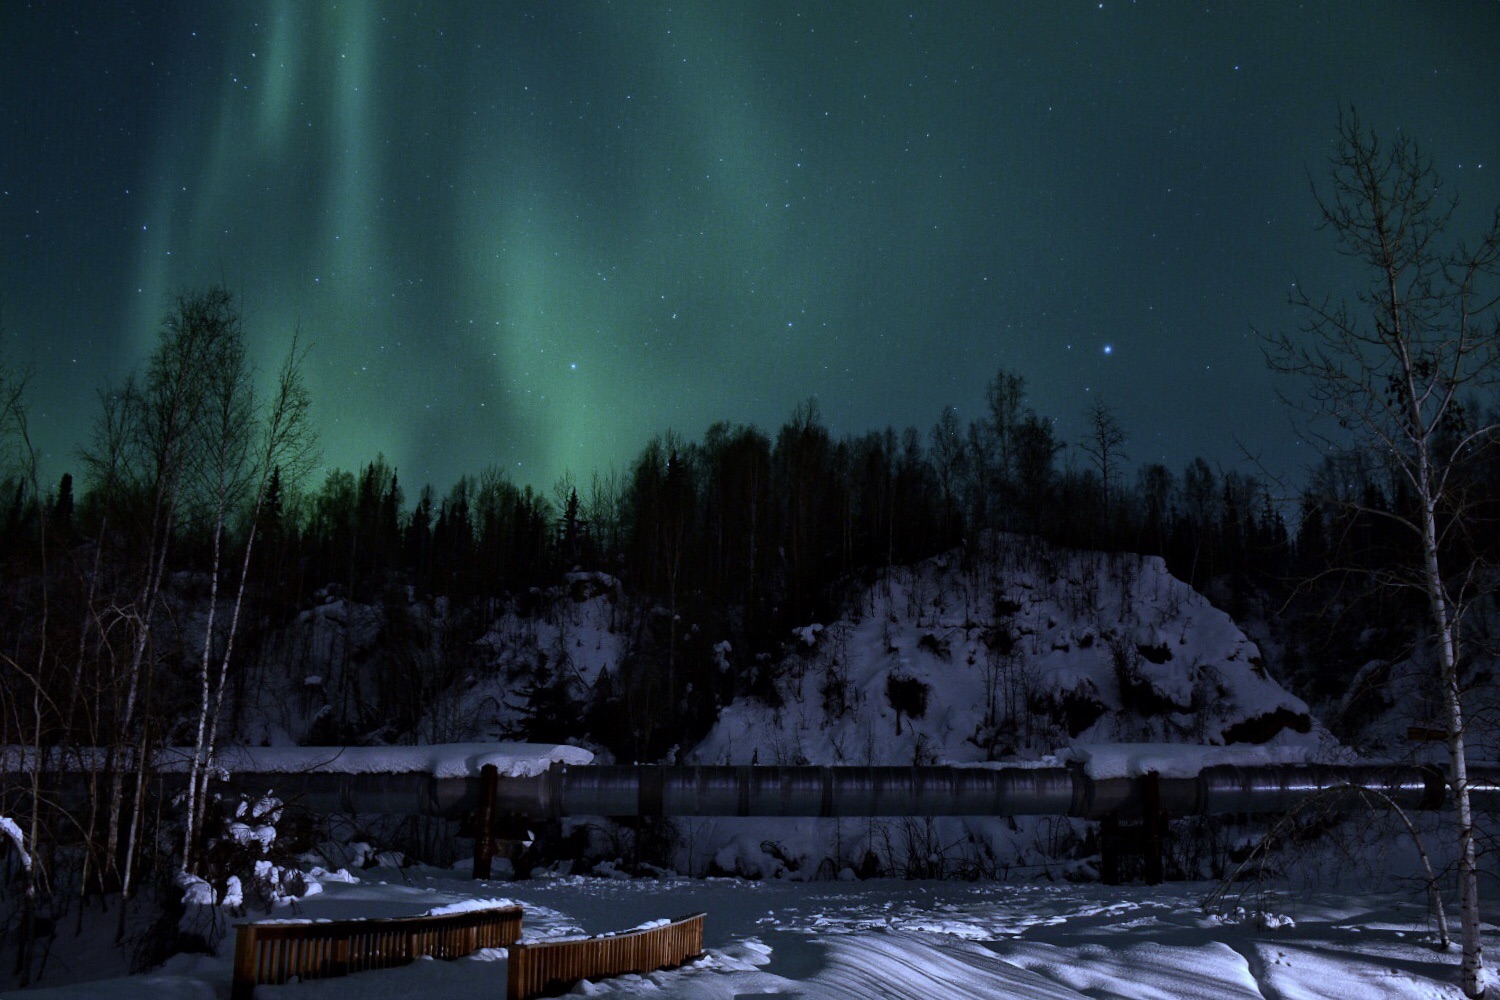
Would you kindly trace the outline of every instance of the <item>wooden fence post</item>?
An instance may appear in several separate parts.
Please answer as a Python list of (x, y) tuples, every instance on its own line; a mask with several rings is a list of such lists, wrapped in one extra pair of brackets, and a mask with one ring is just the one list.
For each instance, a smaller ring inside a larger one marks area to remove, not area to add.
[(231, 992), (231, 1000), (252, 1000), (257, 979), (256, 970), (257, 951), (256, 928), (254, 924), (242, 924), (237, 926), (237, 935)]
[(238, 924), (230, 1000), (252, 1000), (257, 984), (279, 985), (294, 977), (310, 979), (340, 976), (370, 969), (390, 968), (424, 956), (449, 959), (471, 954), (480, 947), (509, 947), (521, 936), (522, 908), (502, 908), (406, 918), (385, 918), (307, 923)]
[(658, 969), (678, 968), (690, 959), (701, 955), (703, 914), (699, 913), (654, 928), (594, 938), (514, 944), (510, 949), (507, 972), (507, 1000), (528, 1000), (545, 992), (563, 990), (582, 979), (593, 979), (630, 974), (646, 975)]

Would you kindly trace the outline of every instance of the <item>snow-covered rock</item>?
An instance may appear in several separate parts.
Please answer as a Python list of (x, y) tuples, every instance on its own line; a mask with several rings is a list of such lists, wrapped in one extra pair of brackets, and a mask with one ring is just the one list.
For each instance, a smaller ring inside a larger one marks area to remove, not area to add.
[[(1268, 676), (1257, 648), (1224, 612), (1170, 574), (1160, 558), (1051, 549), (1035, 540), (1000, 536), (989, 551), (970, 553), (967, 569), (956, 557), (892, 571), (857, 602), (864, 613), (797, 630), (790, 644), (800, 661), (780, 681), (781, 706), (742, 696), (724, 709), (716, 726), (686, 759), (704, 764), (878, 764), (955, 763), (1040, 754), (1071, 744), (1134, 741), (1215, 745), (1287, 740), (1313, 729), (1307, 706)], [(914, 683), (925, 688), (925, 710), (913, 717), (897, 696)]]

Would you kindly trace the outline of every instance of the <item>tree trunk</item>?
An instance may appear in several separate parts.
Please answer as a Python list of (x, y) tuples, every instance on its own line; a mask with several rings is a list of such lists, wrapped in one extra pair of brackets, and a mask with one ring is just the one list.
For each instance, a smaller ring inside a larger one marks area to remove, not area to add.
[(199, 672), (200, 686), (200, 702), (195, 741), (189, 772), (181, 870), (186, 873), (192, 871), (194, 847), (200, 830), (202, 805), (199, 799), (199, 774), (206, 768), (209, 749), (205, 742), (212, 703), (210, 692), (210, 661), (212, 657), (221, 557), (224, 515), (224, 499), (221, 493), (213, 534), (210, 593)]
[(1433, 506), (1428, 502), (1424, 505), (1422, 529), (1426, 588), (1438, 643), (1439, 665), (1447, 718), (1447, 740), (1450, 757), (1450, 780), (1453, 792), (1459, 839), (1458, 873), (1460, 908), (1461, 971), (1460, 986), (1466, 997), (1477, 998), (1485, 994), (1476, 848), (1467, 772), (1465, 740), (1465, 720), (1461, 696), (1454, 631), (1456, 625), (1451, 618), (1438, 556), (1436, 522)]
[[(117, 750), (126, 750), (129, 728), (133, 722), (147, 650), (150, 642), (151, 624), (163, 574), (174, 519), (169, 512), (159, 536), (154, 538), (148, 575), (139, 600), (137, 629), (132, 648), (125, 704), (117, 724), (119, 737), (116, 743)], [(120, 759), (113, 760), (106, 840), (105, 864), (114, 869), (118, 849), (125, 777)]]

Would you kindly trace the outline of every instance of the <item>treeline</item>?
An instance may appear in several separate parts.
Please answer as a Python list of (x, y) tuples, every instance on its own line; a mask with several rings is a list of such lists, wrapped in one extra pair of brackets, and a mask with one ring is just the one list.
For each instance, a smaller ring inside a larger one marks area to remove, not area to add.
[[(815, 399), (800, 404), (774, 433), (740, 424), (716, 423), (695, 441), (669, 432), (650, 441), (624, 472), (594, 473), (583, 483), (566, 476), (544, 494), (493, 469), (462, 478), (440, 494), (427, 484), (410, 493), (384, 457), (309, 484), (304, 399), (290, 446), (252, 400), (232, 296), (217, 289), (182, 298), (144, 375), (101, 396), (96, 438), (84, 452), (81, 493), (69, 473), (46, 494), (24, 475), (6, 479), (0, 535), (8, 593), (9, 657), (21, 664), (50, 649), (36, 676), (60, 675), (69, 694), (49, 697), (60, 730), (77, 732), (79, 704), (101, 713), (88, 727), (99, 733), (132, 731), (141, 693), (164, 578), (194, 580), (207, 597), (233, 587), (236, 630), (248, 596), (247, 632), (208, 635), (194, 686), (178, 665), (151, 677), (150, 698), (170, 700), (157, 738), (187, 742), (183, 719), (212, 725), (232, 643), (276, 627), (329, 591), (367, 604), (410, 593), (474, 611), (473, 629), (504, 599), (527, 605), (576, 569), (618, 578), (629, 601), (730, 644), (737, 670), (728, 690), (767, 690), (755, 665), (777, 654), (792, 628), (837, 617), (851, 595), (885, 570), (954, 549), (962, 554), (993, 530), (1036, 535), (1063, 546), (1162, 555), (1173, 573), (1244, 615), (1252, 597), (1285, 599), (1293, 583), (1326, 574), (1298, 606), (1314, 610), (1331, 589), (1350, 585), (1343, 572), (1410, 560), (1409, 542), (1384, 514), (1411, 502), (1377, 458), (1358, 452), (1329, 456), (1292, 507), (1261, 477), (1195, 459), (1178, 471), (1153, 463), (1130, 469), (1127, 435), (1101, 402), (1089, 407), (1080, 439), (1062, 441), (1052, 420), (1029, 407), (1023, 374), (1002, 369), (988, 385), (982, 414), (964, 424), (950, 407), (927, 429), (888, 429), (835, 438), (821, 420)], [(694, 673), (675, 664), (711, 653), (687, 650), (669, 623), (666, 636), (644, 636), (636, 647), (673, 665), (664, 703), (676, 705)], [(1466, 470), (1470, 489), (1493, 496), (1500, 474), (1492, 459)], [(1379, 622), (1406, 622), (1405, 595), (1375, 594)], [(190, 343), (201, 328), (231, 330), (223, 348)], [(10, 684), (10, 706), (22, 705), (25, 685)], [(101, 655), (112, 663), (97, 680), (89, 673)]]
[[(668, 431), (649, 442), (624, 472), (594, 473), (585, 483), (566, 476), (545, 493), (517, 485), (495, 468), (462, 478), (440, 496), (429, 484), (409, 495), (396, 469), (379, 456), (355, 472), (334, 469), (318, 488), (288, 503), (274, 487), (265, 518), (267, 575), (296, 607), (330, 583), (355, 600), (374, 601), (392, 584), (458, 600), (515, 594), (556, 583), (570, 569), (609, 572), (634, 594), (669, 603), (688, 599), (743, 609), (753, 619), (800, 624), (836, 613), (847, 585), (877, 572), (963, 546), (989, 529), (1035, 534), (1068, 546), (1162, 554), (1189, 583), (1240, 573), (1268, 579), (1292, 570), (1296, 548), (1278, 503), (1262, 479), (1195, 460), (1178, 474), (1160, 465), (1145, 466), (1127, 479), (1118, 450), (1106, 471), (1062, 461), (1066, 446), (1047, 419), (1022, 406), (961, 425), (949, 409), (927, 433), (910, 427), (835, 438), (821, 421), (816, 400), (808, 400), (771, 434), (757, 427), (719, 422), (694, 441)], [(1004, 371), (996, 378), (1021, 399), (1025, 380)]]
[[(629, 602), (731, 645), (737, 672), (715, 702), (740, 690), (768, 690), (755, 665), (778, 653), (792, 628), (833, 618), (882, 571), (951, 550), (965, 553), (991, 531), (1035, 534), (1062, 546), (1160, 555), (1173, 573), (1243, 615), (1252, 599), (1283, 601), (1302, 583), (1300, 608), (1311, 614), (1356, 571), (1410, 560), (1409, 542), (1384, 514), (1410, 502), (1396, 477), (1363, 452), (1330, 455), (1291, 504), (1261, 477), (1194, 459), (1179, 471), (1154, 463), (1130, 469), (1127, 436), (1104, 404), (1090, 406), (1081, 438), (1062, 441), (1051, 419), (1028, 406), (1024, 375), (1001, 369), (987, 387), (983, 414), (963, 424), (950, 407), (927, 429), (888, 429), (834, 438), (813, 399), (799, 405), (774, 433), (741, 424), (715, 423), (696, 441), (668, 432), (650, 441), (624, 472), (594, 473), (583, 483), (566, 476), (544, 494), (492, 468), (460, 479), (441, 494), (426, 484), (409, 494), (396, 469), (378, 456), (354, 472), (336, 468), (317, 484), (305, 482), (305, 448), (293, 470), (268, 444), (258, 459), (193, 442), (196, 457), (175, 456), (171, 428), (130, 428), (147, 417), (168, 423), (169, 362), (158, 356), (142, 382), (102, 396), (97, 440), (86, 452), (81, 496), (69, 474), (45, 495), (24, 477), (10, 477), (0, 538), (9, 590), (47, 574), (49, 647), (99, 651), (113, 615), (132, 629), (132, 660), (144, 659), (160, 581), (171, 574), (199, 581), (206, 595), (229, 585), (250, 597), (249, 641), (331, 592), (370, 605), (409, 593), (471, 611), (473, 630), (501, 600), (529, 607), (573, 570), (601, 572), (618, 579)], [(695, 672), (675, 668), (679, 660), (718, 658), (705, 647), (693, 652), (669, 624), (664, 636), (644, 635), (637, 648), (673, 665), (664, 703), (676, 705)], [(108, 681), (62, 701), (104, 706), (99, 731), (130, 729), (132, 687)], [(27, 635), (40, 644), (35, 603), (23, 594), (11, 606), (14, 659), (24, 662)], [(1375, 622), (1409, 623), (1405, 595), (1373, 592)], [(1493, 460), (1467, 470), (1471, 489), (1494, 496), (1500, 473)], [(219, 404), (214, 441), (234, 440), (230, 425), (252, 417)], [(233, 311), (227, 293), (215, 289), (219, 309)], [(214, 422), (197, 415), (195, 434)]]
[[(947, 408), (928, 431), (884, 429), (836, 439), (822, 422), (815, 399), (800, 404), (773, 434), (753, 426), (718, 422), (695, 441), (668, 431), (649, 442), (624, 472), (595, 473), (584, 483), (566, 475), (544, 494), (493, 469), (462, 478), (440, 497), (426, 484), (410, 499), (396, 471), (380, 456), (353, 473), (338, 469), (293, 504), (268, 503), (265, 577), (291, 608), (304, 607), (316, 591), (331, 584), (355, 600), (372, 603), (393, 585), (463, 603), (482, 598), (515, 597), (557, 584), (570, 570), (601, 571), (620, 579), (629, 597), (702, 618), (730, 615), (729, 635), (751, 655), (776, 648), (791, 628), (838, 615), (849, 593), (884, 570), (976, 544), (988, 530), (1032, 534), (1062, 546), (1163, 556), (1174, 574), (1243, 613), (1252, 595), (1279, 597), (1319, 574), (1345, 585), (1344, 573), (1410, 560), (1410, 544), (1385, 514), (1411, 503), (1399, 479), (1363, 452), (1331, 453), (1294, 498), (1260, 476), (1194, 459), (1177, 471), (1154, 462), (1129, 470), (1125, 437), (1106, 407), (1091, 408), (1087, 435), (1071, 443), (1057, 437), (1052, 420), (1026, 406), (1024, 376), (1002, 370), (988, 386), (986, 413), (965, 425)], [(1495, 495), (1500, 471), (1492, 459), (1468, 469), (1469, 492)]]

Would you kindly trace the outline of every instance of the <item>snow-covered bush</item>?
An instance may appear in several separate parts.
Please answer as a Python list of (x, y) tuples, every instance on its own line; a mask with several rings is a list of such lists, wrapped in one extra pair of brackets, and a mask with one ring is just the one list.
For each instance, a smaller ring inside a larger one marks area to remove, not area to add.
[(214, 953), (227, 930), (229, 918), (245, 915), (250, 908), (269, 912), (278, 906), (321, 890), (321, 886), (296, 865), (296, 838), (282, 836), (284, 804), (270, 792), (253, 799), (243, 795), (231, 800), (219, 800), (220, 810), (207, 835), (199, 873), (180, 871), (175, 882), (181, 893), (178, 950), (204, 950)]

